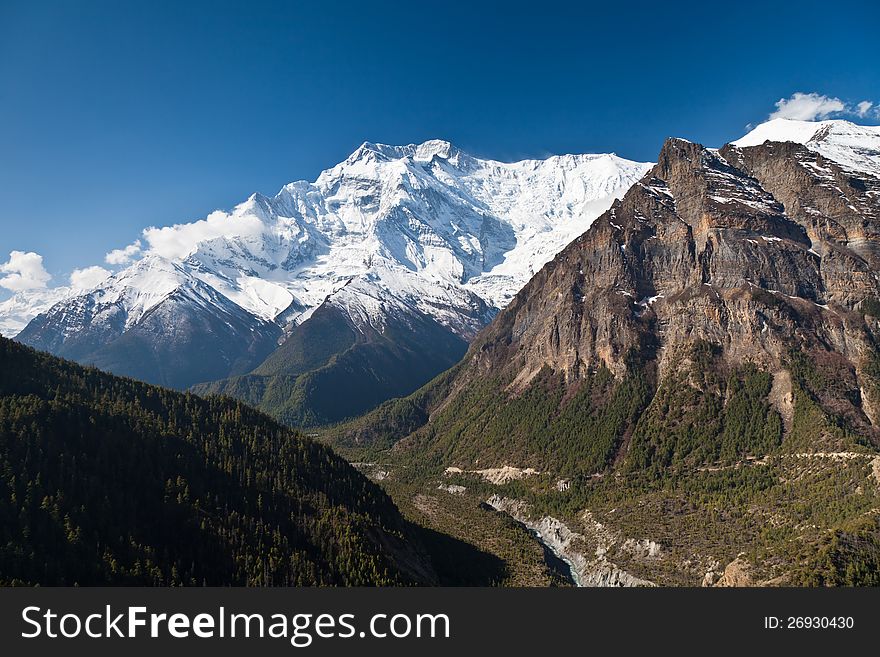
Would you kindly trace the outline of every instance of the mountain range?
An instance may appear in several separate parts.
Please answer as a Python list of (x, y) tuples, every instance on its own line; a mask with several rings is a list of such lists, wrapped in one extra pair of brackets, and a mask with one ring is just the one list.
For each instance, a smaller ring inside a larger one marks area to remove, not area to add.
[[(292, 182), (271, 198), (256, 194), (229, 212), (215, 212), (204, 220), (144, 232), (150, 244), (138, 260), (92, 289), (69, 296), (45, 309), (36, 304), (37, 315), (15, 336), (19, 342), (116, 373), (180, 389), (202, 383), (196, 390), (235, 395), (289, 423), (304, 425), (328, 423), (360, 413), (391, 397), (407, 394), (459, 360), (475, 335), (539, 269), (641, 176), (649, 166), (610, 155), (570, 155), (508, 163), (476, 158), (441, 140), (400, 147), (365, 143), (346, 159), (311, 182)], [(7, 302), (0, 312), (8, 327), (27, 314), (28, 297), (20, 295)], [(45, 295), (31, 295), (30, 302), (47, 305)]]
[[(365, 143), (343, 162), (321, 174), (314, 182), (292, 182), (271, 198), (256, 194), (229, 212), (216, 212), (201, 221), (144, 231), (150, 245), (135, 262), (92, 289), (56, 288), (36, 293), (20, 293), (0, 306), (0, 327), (17, 327), (29, 319), (16, 338), (25, 344), (113, 372), (172, 387), (235, 396), (289, 424), (307, 426), (331, 423), (366, 412), (385, 400), (408, 394), (459, 360), (476, 334), (545, 263), (576, 237), (649, 169), (649, 164), (628, 161), (613, 155), (570, 155), (506, 163), (472, 157), (445, 141), (436, 140), (402, 147)], [(837, 120), (814, 122), (777, 119), (761, 125), (733, 144), (747, 147), (768, 140), (799, 143), (850, 170), (880, 176), (880, 130)]]

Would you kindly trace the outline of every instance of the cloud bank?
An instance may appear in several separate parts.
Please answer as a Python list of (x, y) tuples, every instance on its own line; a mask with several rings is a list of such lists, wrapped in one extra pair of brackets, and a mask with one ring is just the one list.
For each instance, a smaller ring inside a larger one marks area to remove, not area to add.
[(41, 289), (45, 289), (51, 277), (43, 265), (43, 257), (35, 252), (12, 251), (7, 262), (0, 265), (0, 273), (7, 274), (0, 279), (0, 286), (14, 292)]

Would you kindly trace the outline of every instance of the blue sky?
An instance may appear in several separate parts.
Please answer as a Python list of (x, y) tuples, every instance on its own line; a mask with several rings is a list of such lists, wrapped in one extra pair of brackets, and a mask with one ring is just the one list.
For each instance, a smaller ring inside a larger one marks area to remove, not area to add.
[[(271, 194), (291, 179), (310, 179), (342, 159), (365, 140), (401, 144), (445, 137), (470, 153), (507, 160), (567, 152), (614, 152), (633, 159), (653, 160), (666, 136), (677, 135), (715, 146), (742, 135), (747, 124), (765, 120), (778, 100), (799, 92), (837, 97), (851, 110), (861, 101), (880, 103), (878, 2), (540, 2), (192, 2), (49, 2), (0, 0), (0, 266), (12, 250), (37, 252), (56, 285), (75, 267), (103, 265), (106, 252), (130, 244), (145, 227), (199, 219), (215, 208), (229, 208), (255, 191)], [(870, 112), (862, 122), (880, 123)]]

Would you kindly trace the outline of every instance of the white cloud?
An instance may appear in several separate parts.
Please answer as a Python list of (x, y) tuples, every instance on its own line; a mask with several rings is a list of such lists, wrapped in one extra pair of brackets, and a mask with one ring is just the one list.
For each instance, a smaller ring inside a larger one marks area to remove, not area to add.
[(105, 262), (111, 265), (124, 265), (128, 264), (135, 259), (141, 254), (141, 240), (136, 241), (122, 249), (116, 249), (111, 251), (105, 255)]
[(88, 290), (92, 289), (108, 278), (112, 273), (108, 270), (99, 266), (91, 266), (81, 269), (75, 269), (70, 275), (70, 285), (76, 290)]
[(43, 265), (43, 256), (33, 252), (12, 251), (8, 261), (0, 265), (0, 273), (8, 274), (0, 279), (0, 286), (14, 292), (46, 288), (51, 276), (45, 269)]
[(182, 259), (192, 254), (200, 244), (223, 237), (258, 238), (265, 233), (266, 227), (262, 220), (254, 213), (237, 209), (231, 213), (218, 210), (211, 213), (204, 219), (192, 222), (163, 227), (148, 227), (142, 231), (142, 240), (138, 240), (123, 249), (116, 249), (106, 254), (105, 261), (112, 265), (126, 265), (147, 253), (155, 254), (171, 259)]
[(264, 232), (265, 226), (259, 218), (252, 214), (229, 214), (216, 210), (205, 219), (186, 224), (181, 224), (160, 228), (151, 227), (144, 230), (143, 235), (149, 244), (151, 251), (168, 258), (177, 259), (184, 258), (192, 253), (199, 243), (222, 237), (258, 237)]
[(868, 113), (874, 105), (874, 103), (870, 101), (865, 100), (860, 102), (856, 106), (856, 112), (857, 116), (864, 118)]
[(822, 120), (833, 114), (842, 113), (847, 110), (846, 105), (838, 98), (812, 93), (795, 92), (789, 99), (780, 99), (776, 104), (776, 111), (770, 114), (769, 119), (783, 118), (809, 121), (816, 120)]
[(776, 102), (776, 110), (769, 115), (769, 119), (783, 118), (810, 121), (826, 119), (833, 116), (848, 115), (860, 118), (880, 118), (880, 106), (875, 102), (868, 100), (863, 100), (854, 104), (846, 103), (838, 98), (816, 93), (797, 92), (788, 98), (783, 98)]

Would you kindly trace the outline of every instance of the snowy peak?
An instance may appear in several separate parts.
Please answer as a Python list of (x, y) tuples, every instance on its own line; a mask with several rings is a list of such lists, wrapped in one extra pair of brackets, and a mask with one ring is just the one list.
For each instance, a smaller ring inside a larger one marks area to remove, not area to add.
[(364, 142), (345, 160), (345, 164), (353, 164), (357, 162), (371, 162), (397, 160), (408, 158), (418, 162), (429, 162), (435, 157), (447, 160), (453, 160), (462, 152), (448, 141), (437, 139), (432, 139), (419, 144), (411, 144), (398, 146), (369, 142)]
[(345, 160), (345, 164), (353, 164), (360, 161), (385, 161), (401, 157), (400, 147), (389, 146), (382, 144), (378, 144), (366, 141), (362, 144)]
[(189, 298), (200, 298), (207, 301), (203, 305), (217, 305), (207, 300), (222, 298), (195, 278), (182, 266), (160, 256), (150, 254), (134, 264), (108, 278), (92, 290), (75, 294), (47, 311), (46, 315), (55, 315), (64, 327), (62, 342), (81, 331), (94, 328), (93, 324), (112, 322), (119, 325), (123, 331), (132, 327), (155, 308), (181, 290), (187, 290)]
[(160, 319), (170, 325), (154, 335), (175, 334), (181, 329), (170, 315), (186, 306), (188, 317), (238, 317), (231, 323), (248, 332), (269, 323), (287, 331), (304, 322), (324, 303), (343, 311), (357, 328), (383, 330), (391, 318), (397, 326), (427, 318), (467, 341), (547, 262), (648, 171), (650, 164), (634, 162), (612, 155), (565, 155), (511, 163), (471, 157), (446, 140), (435, 140), (399, 146), (365, 142), (344, 161), (322, 172), (314, 182), (300, 181), (287, 184), (273, 197), (255, 193), (229, 211), (216, 211), (201, 220), (143, 231), (144, 257), (87, 293), (67, 298), (34, 320), (39, 327), (22, 334), (54, 347), (91, 332), (94, 343), (134, 330), (144, 321), (155, 329)]
[(192, 279), (183, 267), (163, 257), (150, 254), (127, 268), (113, 275), (91, 292), (101, 303), (124, 303), (128, 309), (136, 309), (145, 313)]
[(758, 126), (743, 137), (733, 142), (733, 146), (744, 147), (760, 145), (767, 141), (799, 143), (850, 170), (880, 177), (880, 126), (863, 126), (844, 120), (806, 121), (780, 118), (771, 120)]
[(785, 142), (789, 141), (802, 144), (806, 144), (824, 123), (834, 123), (833, 121), (821, 122), (808, 121), (778, 118), (760, 124), (740, 139), (732, 142), (734, 146), (744, 147), (760, 145), (767, 141)]
[[(451, 327), (463, 324), (448, 311), (464, 304), (472, 315), (473, 293), (494, 309), (503, 307), (528, 278), (633, 184), (651, 166), (610, 155), (569, 155), (507, 163), (471, 157), (446, 140), (431, 140), (423, 143), (395, 146), (365, 142), (343, 162), (321, 173), (315, 181), (289, 183), (273, 198), (254, 195), (228, 213), (215, 213), (201, 222), (164, 229), (170, 243), (194, 234), (206, 235), (186, 251), (184, 264), (200, 279), (258, 317), (273, 320), (289, 308), (301, 308), (297, 322), (356, 278), (386, 286), (383, 295), (408, 307), (424, 308), (426, 299), (433, 300), (434, 310), (427, 313)], [(479, 327), (468, 321), (467, 335)]]

